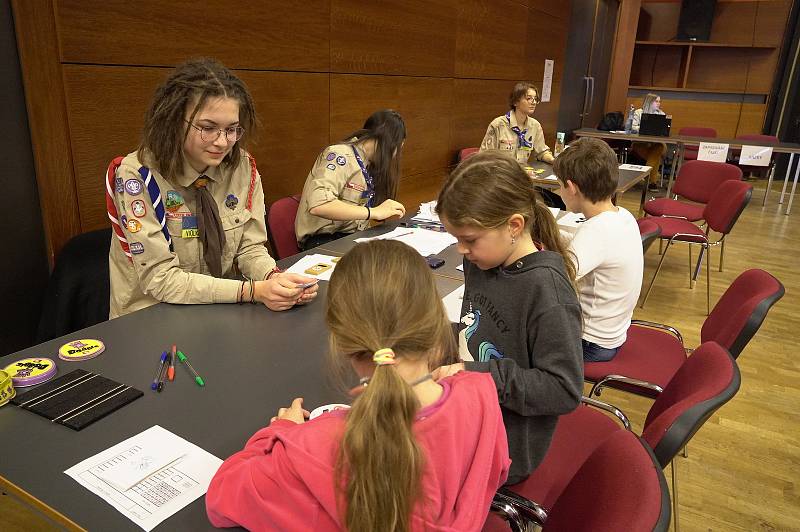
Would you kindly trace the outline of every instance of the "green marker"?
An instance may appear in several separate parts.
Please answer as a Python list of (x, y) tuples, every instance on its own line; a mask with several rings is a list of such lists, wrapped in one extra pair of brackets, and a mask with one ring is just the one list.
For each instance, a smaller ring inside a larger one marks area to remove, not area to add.
[(180, 361), (185, 364), (194, 376), (194, 379), (197, 384), (202, 387), (205, 385), (204, 381), (199, 375), (188, 360), (186, 356), (180, 351), (177, 351), (177, 355)]

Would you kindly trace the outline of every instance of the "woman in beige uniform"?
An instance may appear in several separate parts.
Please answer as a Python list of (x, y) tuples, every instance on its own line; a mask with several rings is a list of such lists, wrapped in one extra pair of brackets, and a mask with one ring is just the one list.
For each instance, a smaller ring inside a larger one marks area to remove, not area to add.
[(272, 310), (283, 310), (309, 301), (316, 296), (316, 286), (302, 286), (313, 279), (280, 272), (266, 250), (265, 204), (261, 180), (252, 157), (245, 151), (245, 144), (256, 125), (253, 101), (244, 83), (220, 63), (209, 59), (200, 59), (181, 64), (157, 90), (146, 116), (142, 143), (137, 151), (113, 160), (106, 174), (106, 205), (114, 233), (109, 254), (110, 282), (110, 319), (161, 302), (188, 304), (249, 302), (262, 303)]
[(381, 110), (372, 114), (361, 129), (348, 136), (346, 141), (326, 148), (319, 155), (305, 183), (295, 223), (296, 236), (301, 249), (309, 249), (366, 228), (371, 220), (381, 221), (394, 216), (404, 216), (405, 210), (402, 204), (394, 200), (397, 191), (401, 150), (406, 136), (405, 126), (400, 114), (391, 110)]

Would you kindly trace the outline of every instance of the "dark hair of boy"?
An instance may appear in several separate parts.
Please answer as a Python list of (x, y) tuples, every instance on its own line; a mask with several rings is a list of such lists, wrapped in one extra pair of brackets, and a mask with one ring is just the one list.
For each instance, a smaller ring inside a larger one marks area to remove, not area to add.
[(585, 197), (594, 204), (612, 197), (615, 193), (618, 181), (618, 162), (615, 154), (608, 144), (599, 139), (585, 137), (572, 142), (555, 160), (553, 165), (554, 173), (565, 187), (568, 180), (573, 182)]

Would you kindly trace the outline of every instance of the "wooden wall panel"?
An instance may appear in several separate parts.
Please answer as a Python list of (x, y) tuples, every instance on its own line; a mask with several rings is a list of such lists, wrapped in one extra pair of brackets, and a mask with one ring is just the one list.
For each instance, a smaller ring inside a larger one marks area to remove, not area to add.
[(692, 62), (687, 81), (687, 88), (698, 88), (725, 90), (733, 92), (742, 92), (746, 89), (747, 73), (747, 59), (751, 50), (730, 48), (701, 48), (697, 47), (693, 49)]
[(783, 35), (787, 24), (788, 15), (791, 8), (791, 0), (774, 0), (765, 2), (759, 2), (756, 16), (754, 46), (769, 46), (780, 47), (783, 39)]
[(765, 48), (761, 49), (753, 49), (748, 51), (748, 71), (746, 89), (747, 93), (756, 93), (769, 94), (772, 88), (779, 57), (779, 49), (774, 49)]
[(425, 0), (397, 0), (382, 2), (364, 2), (360, 0), (331, 0), (331, 71), (405, 75), (450, 77), (454, 75), (454, 66), (457, 16), (456, 0), (443, 0), (436, 2)]
[(643, 2), (641, 8), (636, 40), (666, 41), (674, 38), (676, 33), (678, 23), (680, 8), (680, 3), (663, 3)]
[[(65, 86), (69, 100), (69, 121), (82, 232), (106, 226), (103, 174), (108, 163), (113, 157), (134, 151), (139, 142), (144, 115), (155, 88), (168, 73), (168, 69), (141, 67), (112, 67), (65, 65), (64, 72)], [(268, 202), (301, 191), (306, 176), (317, 154), (328, 142), (328, 74), (261, 72), (239, 72), (252, 94), (261, 119), (261, 131), (250, 149), (257, 161)], [(103, 142), (97, 141), (100, 134)]]
[(531, 9), (529, 13), (528, 21), (525, 59), (527, 63), (522, 80), (541, 80), (543, 76), (545, 59), (555, 60), (553, 78), (558, 80), (562, 78), (565, 59), (568, 30), (568, 21), (544, 12)]
[(462, 148), (479, 146), (485, 134), (489, 123), (495, 118), (508, 111), (508, 98), (514, 83), (510, 81), (500, 80), (456, 79), (454, 83), (453, 98), (451, 142), (451, 152), (455, 153)]
[(330, 65), (329, 52), (330, 7), (328, 1), (255, 3), (249, 0), (205, 0), (201, 3), (190, 0), (174, 0), (167, 2), (156, 0), (56, 0), (56, 8), (62, 61), (67, 62), (132, 65), (175, 65), (191, 57), (213, 56), (231, 68), (268, 69), (302, 71), (327, 71)]
[(569, 6), (565, 5), (567, 3), (558, 2), (554, 2), (551, 0), (520, 0), (522, 4), (534, 9), (548, 14), (554, 17), (562, 19), (568, 22), (570, 18), (571, 14)]
[(364, 121), (372, 112), (386, 108), (394, 109), (403, 116), (407, 130), (407, 140), (403, 149), (402, 174), (408, 176), (447, 166), (450, 162), (450, 127), (453, 103), (453, 79), (374, 76), (331, 74), (330, 140), (335, 142), (362, 126)]
[(767, 104), (752, 104), (747, 103), (742, 104), (741, 113), (736, 135), (753, 134), (762, 134), (764, 122), (767, 108)]
[(631, 65), (630, 85), (639, 86), (674, 87), (681, 87), (680, 75), (683, 56), (686, 51), (683, 47), (667, 46), (637, 45), (635, 49), (635, 56)]
[(510, 0), (464, 0), (458, 3), (458, 31), (456, 43), (455, 77), (518, 80), (524, 79), (532, 74), (527, 71), (525, 37), (528, 32), (528, 8)]
[(729, 44), (739, 44), (753, 46), (754, 26), (757, 6), (758, 2), (717, 2), (715, 7), (711, 30), (710, 41)]

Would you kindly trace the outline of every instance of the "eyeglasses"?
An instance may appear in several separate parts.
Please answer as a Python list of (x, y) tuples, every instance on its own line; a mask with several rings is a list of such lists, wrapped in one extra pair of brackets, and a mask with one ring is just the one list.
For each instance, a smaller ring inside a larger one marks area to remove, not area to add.
[(224, 132), (226, 141), (230, 143), (234, 143), (241, 139), (245, 131), (243, 127), (239, 126), (233, 126), (221, 129), (216, 127), (208, 126), (198, 126), (186, 120), (188, 124), (200, 132), (201, 139), (206, 142), (211, 142), (216, 141)]
[(527, 102), (535, 104), (539, 104), (541, 101), (539, 97), (537, 96), (533, 97), (527, 96), (525, 98)]

